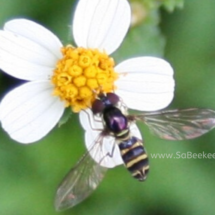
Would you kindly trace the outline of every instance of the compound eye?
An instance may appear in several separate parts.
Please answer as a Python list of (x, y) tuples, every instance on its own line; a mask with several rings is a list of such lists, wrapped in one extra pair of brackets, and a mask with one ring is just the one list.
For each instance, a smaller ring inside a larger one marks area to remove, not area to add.
[(102, 101), (97, 99), (96, 99), (93, 104), (92, 107), (92, 112), (95, 114), (102, 113), (105, 107)]
[(112, 93), (107, 93), (107, 98), (110, 102), (112, 105), (116, 105), (119, 101), (119, 98), (116, 94)]

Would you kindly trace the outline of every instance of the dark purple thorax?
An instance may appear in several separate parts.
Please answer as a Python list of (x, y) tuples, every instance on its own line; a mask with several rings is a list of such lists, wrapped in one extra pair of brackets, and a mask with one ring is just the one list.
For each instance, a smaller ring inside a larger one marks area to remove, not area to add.
[(104, 112), (103, 116), (106, 126), (110, 131), (114, 133), (118, 133), (128, 128), (128, 122), (127, 117), (125, 117), (119, 109), (113, 106), (105, 109)]
[(123, 115), (120, 109), (116, 107), (117, 103), (119, 102), (119, 98), (116, 94), (112, 93), (107, 93), (106, 95), (102, 94), (100, 95), (98, 99), (96, 99), (92, 106), (92, 110), (94, 114), (102, 114), (105, 125), (107, 129), (111, 132), (115, 134), (117, 134), (124, 130), (128, 128), (128, 122), (127, 117)]

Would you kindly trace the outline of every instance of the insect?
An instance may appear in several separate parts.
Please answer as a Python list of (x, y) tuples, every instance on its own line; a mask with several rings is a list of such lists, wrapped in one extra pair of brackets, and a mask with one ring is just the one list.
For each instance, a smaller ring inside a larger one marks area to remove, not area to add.
[(63, 210), (74, 206), (82, 201), (90, 195), (97, 187), (103, 178), (107, 169), (123, 163), (135, 178), (141, 181), (145, 180), (149, 169), (148, 159), (139, 130), (136, 125), (135, 121), (143, 121), (155, 135), (163, 139), (170, 140), (179, 140), (196, 138), (206, 133), (215, 127), (215, 111), (208, 109), (200, 109), (196, 108), (186, 109), (179, 109), (129, 115), (126, 107), (118, 96), (112, 92), (105, 95), (101, 94), (95, 101), (92, 108), (81, 112), (80, 117), (81, 123), (85, 130), (85, 140), (86, 144), (90, 144), (90, 149), (71, 170), (65, 177), (59, 186), (56, 195), (55, 204), (56, 210)]
[(100, 95), (99, 99), (95, 101), (92, 107), (93, 114), (102, 114), (104, 125), (103, 135), (112, 135), (115, 139), (115, 144), (118, 145), (123, 162), (128, 170), (131, 172), (132, 176), (140, 181), (142, 181), (146, 179), (147, 174), (149, 170), (148, 157), (142, 142), (142, 140), (133, 135), (130, 129), (129, 122), (129, 118), (126, 116), (127, 110), (125, 106), (119, 107), (117, 105), (119, 102), (119, 98), (116, 94), (112, 93), (108, 93), (107, 95)]

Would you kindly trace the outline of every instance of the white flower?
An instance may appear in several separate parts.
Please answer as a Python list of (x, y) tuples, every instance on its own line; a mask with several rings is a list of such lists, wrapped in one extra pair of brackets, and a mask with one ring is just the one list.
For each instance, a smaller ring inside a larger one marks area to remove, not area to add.
[(70, 106), (77, 112), (90, 106), (98, 93), (113, 91), (120, 96), (128, 107), (139, 110), (148, 111), (157, 110), (166, 107), (171, 101), (173, 97), (174, 86), (173, 71), (170, 65), (164, 60), (153, 57), (140, 57), (127, 60), (115, 66), (113, 59), (108, 56), (118, 48), (125, 36), (130, 24), (130, 8), (127, 0), (80, 0), (75, 11), (73, 23), (73, 33), (77, 48), (70, 46), (64, 47), (58, 38), (52, 33), (37, 23), (24, 19), (17, 19), (9, 21), (4, 25), (4, 29), (0, 31), (0, 68), (5, 72), (10, 75), (28, 82), (13, 90), (6, 95), (2, 100), (0, 106), (0, 119), (2, 126), (7, 133), (15, 140), (22, 143), (29, 143), (37, 141), (46, 135), (57, 123), (61, 117), (66, 106)]

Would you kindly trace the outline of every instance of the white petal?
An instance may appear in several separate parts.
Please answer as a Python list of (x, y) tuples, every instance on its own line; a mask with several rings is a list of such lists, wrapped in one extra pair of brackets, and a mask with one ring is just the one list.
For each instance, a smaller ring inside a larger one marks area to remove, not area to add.
[[(88, 109), (88, 110), (80, 112), (80, 121), (82, 125), (86, 132), (85, 133), (85, 144), (91, 156), (96, 162), (101, 164), (103, 166), (108, 168), (112, 168), (118, 165), (120, 165), (124, 163), (122, 159), (120, 151), (118, 146), (116, 143), (115, 138), (109, 135), (103, 137), (101, 134), (104, 128), (102, 123), (102, 119), (98, 117), (95, 119), (90, 109)], [(140, 139), (142, 139), (141, 134), (139, 130), (136, 125), (137, 124), (132, 124), (130, 127), (131, 135), (132, 135)]]
[[(85, 130), (85, 144), (87, 149), (90, 153), (91, 157), (98, 163), (105, 167), (110, 168), (114, 167), (123, 163), (118, 146), (116, 145), (115, 144), (115, 138), (108, 136), (105, 137), (101, 136), (101, 132), (102, 132), (104, 128), (101, 118), (99, 117), (94, 118), (92, 111), (89, 109), (80, 112), (79, 116), (82, 126)], [(106, 156), (107, 154), (112, 155), (110, 156)]]
[[(40, 65), (36, 63), (20, 58), (20, 56), (16, 55), (16, 56), (2, 49), (2, 45), (0, 44), (0, 68), (8, 74), (14, 77), (21, 79), (30, 81), (35, 80), (46, 80), (50, 79), (50, 77), (54, 70), (54, 66), (52, 67)], [(0, 34), (0, 42), (2, 41), (1, 35), (1, 31)]]
[(96, 48), (101, 50), (105, 50), (107, 54), (111, 54), (113, 52), (119, 47), (125, 36), (129, 27), (131, 18), (130, 6), (126, 0), (80, 0), (77, 6), (74, 17), (73, 24), (73, 32), (76, 43), (79, 46), (87, 48)]
[(51, 53), (57, 58), (61, 58), (61, 50), (62, 44), (60, 40), (50, 31), (41, 25), (29, 20), (25, 19), (16, 19), (9, 21), (5, 24), (4, 29), (4, 30), (7, 31), (14, 33), (15, 35), (19, 35), (24, 37), (38, 44), (46, 49)]
[(102, 121), (100, 116), (96, 115), (93, 115), (91, 110), (90, 109), (86, 109), (86, 110), (80, 112), (79, 117), (80, 122), (82, 127), (83, 127), (85, 131), (90, 130), (99, 130), (98, 132), (102, 131), (104, 128)]
[(135, 123), (133, 124), (131, 124), (130, 127), (131, 136), (137, 137), (138, 139), (142, 140), (142, 136), (139, 129)]
[[(53, 41), (55, 37), (53, 34), (41, 26), (33, 22), (26, 20), (13, 20), (5, 24), (5, 30), (0, 32), (0, 68), (7, 73), (17, 78), (25, 80), (47, 80), (51, 75), (55, 67), (59, 57), (60, 53), (61, 44), (53, 44), (53, 50), (51, 50), (51, 41)], [(41, 40), (44, 36), (44, 41)], [(57, 49), (58, 53), (54, 50)]]
[(175, 84), (173, 76), (173, 70), (169, 63), (164, 60), (158, 58), (152, 57), (140, 57), (131, 59), (125, 61), (116, 66), (115, 69), (120, 75), (119, 79), (116, 82), (117, 90), (114, 92), (121, 97), (123, 101), (129, 108), (138, 110), (143, 111), (152, 111), (161, 109), (167, 106), (172, 101), (174, 94), (174, 86)]
[(11, 138), (19, 142), (24, 143), (29, 143), (37, 141), (42, 138), (56, 125), (63, 113), (64, 109), (64, 104), (60, 101), (58, 97), (52, 96), (53, 88), (48, 81), (36, 82), (30, 82), (18, 87), (7, 94), (3, 99), (0, 104), (0, 120), (2, 124), (3, 129), (9, 134)]
[(114, 138), (110, 136), (105, 137), (101, 137), (102, 139), (101, 141), (97, 142), (96, 142), (99, 137), (100, 132), (94, 132), (91, 130), (92, 131), (87, 130), (85, 134), (85, 144), (87, 148), (87, 149), (90, 153), (91, 157), (98, 163), (103, 166), (108, 168), (112, 168), (118, 165), (124, 164), (123, 163), (118, 146), (115, 143), (115, 138)]

